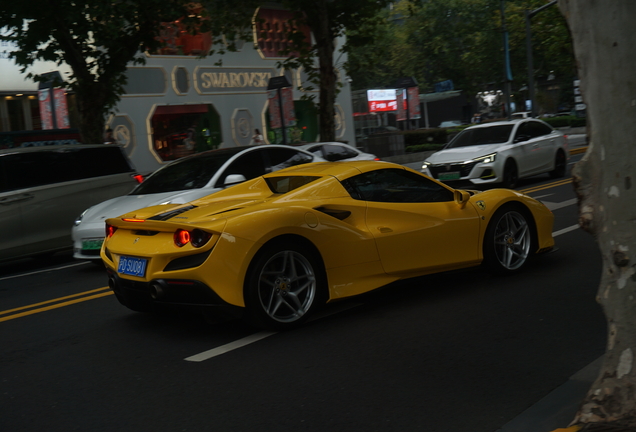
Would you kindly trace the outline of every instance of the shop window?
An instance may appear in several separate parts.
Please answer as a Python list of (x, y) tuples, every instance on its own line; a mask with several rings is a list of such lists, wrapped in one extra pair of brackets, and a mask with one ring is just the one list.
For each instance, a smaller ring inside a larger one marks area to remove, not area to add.
[(195, 105), (180, 105), (158, 106), (151, 119), (153, 143), (154, 149), (158, 156), (164, 161), (168, 161), (199, 152), (218, 148), (222, 141), (220, 117), (212, 104), (197, 104)]

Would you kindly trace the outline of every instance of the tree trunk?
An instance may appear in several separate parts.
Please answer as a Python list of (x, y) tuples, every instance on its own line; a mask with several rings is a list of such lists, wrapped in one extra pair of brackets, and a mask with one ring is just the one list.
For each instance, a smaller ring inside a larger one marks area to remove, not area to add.
[(335, 141), (335, 96), (336, 76), (333, 61), (333, 56), (335, 48), (333, 35), (331, 35), (328, 11), (325, 2), (319, 2), (319, 12), (312, 30), (317, 43), (317, 50), (319, 62), (320, 78), (319, 113), (320, 133), (320, 140), (324, 142)]
[(606, 315), (608, 328), (607, 350), (601, 372), (582, 403), (573, 424), (601, 423), (636, 428), (636, 369), (633, 364), (636, 352), (636, 66), (634, 20), (636, 16), (636, 2), (632, 0), (618, 0), (610, 2), (595, 0), (559, 0), (559, 6), (567, 20), (572, 34), (582, 92), (587, 108), (589, 147), (585, 156), (575, 167), (573, 173), (574, 184), (579, 200), (579, 224), (595, 236), (603, 257), (603, 270), (597, 298)]
[(91, 83), (85, 83), (77, 88), (76, 98), (80, 124), (79, 126), (82, 143), (87, 144), (99, 144), (103, 143), (104, 137), (103, 137), (105, 125), (105, 99), (103, 96), (104, 92), (99, 84)]

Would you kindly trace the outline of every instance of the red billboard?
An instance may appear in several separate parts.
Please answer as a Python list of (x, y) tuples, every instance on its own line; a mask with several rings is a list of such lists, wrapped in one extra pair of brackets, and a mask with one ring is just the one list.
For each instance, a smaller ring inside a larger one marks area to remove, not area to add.
[(59, 129), (66, 129), (70, 127), (69, 123), (67, 103), (66, 97), (65, 90), (61, 88), (53, 89), (54, 104), (55, 108), (56, 128)]
[(281, 128), (282, 125), (280, 107), (280, 101), (278, 91), (277, 89), (268, 91), (269, 111), (270, 123), (270, 128), (275, 129)]

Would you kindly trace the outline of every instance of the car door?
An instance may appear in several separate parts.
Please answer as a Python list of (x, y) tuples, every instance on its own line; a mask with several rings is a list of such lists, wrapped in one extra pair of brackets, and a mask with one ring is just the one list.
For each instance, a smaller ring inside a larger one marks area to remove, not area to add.
[(540, 166), (541, 162), (540, 150), (541, 148), (541, 139), (537, 138), (531, 121), (525, 121), (519, 125), (514, 137), (514, 153), (518, 168), (520, 177), (524, 177), (536, 173)]
[(10, 173), (7, 171), (7, 167), (15, 166), (16, 162), (15, 158), (20, 155), (7, 154), (0, 157), (0, 232), (2, 239), (0, 242), (0, 259), (5, 259), (23, 255), (24, 251), (22, 220), (22, 204), (27, 201), (34, 197), (26, 188), (26, 184), (21, 183), (23, 176), (13, 180), (9, 178)]
[(558, 136), (548, 125), (538, 121), (530, 121), (533, 138), (535, 142), (535, 150), (537, 154), (537, 158), (536, 173), (542, 173), (550, 170), (554, 162), (554, 158), (556, 153), (556, 149), (558, 145)]
[(473, 205), (460, 205), (454, 199), (454, 192), (421, 175), (400, 169), (381, 169), (359, 175), (347, 181), (348, 189), (356, 191), (361, 199), (367, 201), (366, 225), (374, 237), (381, 261), (386, 273), (405, 273), (430, 269), (456, 268), (469, 263), (477, 263), (479, 256), (479, 236), (480, 220)]

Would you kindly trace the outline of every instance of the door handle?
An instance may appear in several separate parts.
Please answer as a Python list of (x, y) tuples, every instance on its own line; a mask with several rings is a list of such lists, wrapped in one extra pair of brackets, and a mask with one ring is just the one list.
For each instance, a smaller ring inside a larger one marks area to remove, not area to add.
[(26, 193), (25, 194), (21, 194), (1, 199), (0, 200), (0, 205), (6, 205), (15, 203), (29, 200), (34, 198), (34, 195)]
[(376, 228), (382, 233), (389, 233), (394, 231), (391, 228), (383, 226), (380, 226)]

